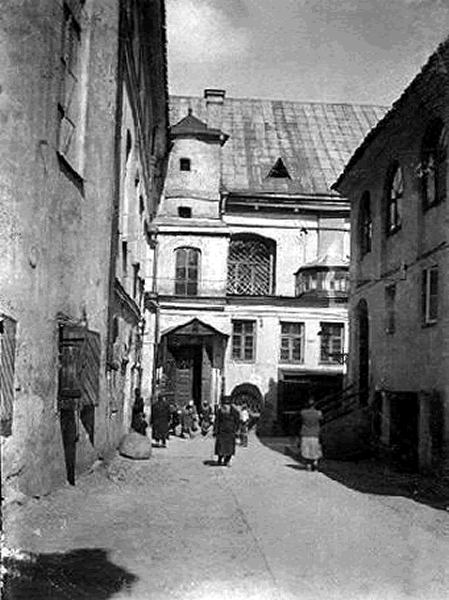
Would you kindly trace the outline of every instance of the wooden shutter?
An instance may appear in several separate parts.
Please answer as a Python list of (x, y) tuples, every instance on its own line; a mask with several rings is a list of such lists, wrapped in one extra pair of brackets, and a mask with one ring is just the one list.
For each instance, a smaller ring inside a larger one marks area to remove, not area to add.
[(0, 326), (0, 435), (5, 436), (11, 435), (12, 431), (13, 410), (14, 388), (15, 356), (16, 340), (16, 322), (12, 319), (8, 317), (1, 317)]
[(58, 404), (60, 409), (87, 406), (98, 405), (99, 397), (99, 377), (101, 346), (99, 334), (80, 326), (63, 325), (60, 329), (59, 351), (60, 357), (59, 376)]

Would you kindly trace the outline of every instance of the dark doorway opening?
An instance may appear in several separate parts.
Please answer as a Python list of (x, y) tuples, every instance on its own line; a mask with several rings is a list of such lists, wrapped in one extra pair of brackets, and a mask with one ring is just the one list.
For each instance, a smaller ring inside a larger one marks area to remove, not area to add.
[(360, 401), (361, 405), (367, 405), (369, 398), (369, 324), (368, 307), (365, 300), (360, 300), (356, 309), (358, 328), (358, 368), (359, 366), (358, 378)]
[(418, 450), (419, 428), (419, 409), (418, 394), (411, 392), (388, 392), (390, 407), (390, 443), (392, 458), (396, 465), (403, 470), (413, 472), (418, 469)]

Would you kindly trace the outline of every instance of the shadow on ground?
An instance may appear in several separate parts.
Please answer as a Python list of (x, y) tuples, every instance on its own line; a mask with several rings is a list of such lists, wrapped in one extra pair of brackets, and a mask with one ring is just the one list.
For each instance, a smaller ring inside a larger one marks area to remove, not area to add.
[(101, 549), (78, 549), (66, 553), (40, 554), (19, 553), (18, 555), (9, 555), (3, 559), (3, 567), (5, 571), (4, 579), (3, 598), (7, 600), (28, 600), (32, 598), (50, 600), (77, 600), (84, 599), (107, 600), (122, 589), (129, 590), (138, 577), (117, 566), (108, 560), (107, 552)]
[[(351, 489), (368, 494), (391, 496), (400, 496), (412, 499), (417, 502), (441, 510), (447, 510), (449, 506), (449, 484), (444, 484), (435, 477), (424, 476), (416, 473), (409, 473), (401, 472), (392, 465), (380, 461), (373, 458), (354, 461), (347, 461), (329, 460), (324, 458), (320, 463), (319, 470), (328, 477)], [(271, 449), (294, 459), (295, 463), (286, 465), (287, 467), (301, 471), (306, 470), (297, 451), (287, 438), (264, 438), (260, 438), (262, 444)]]

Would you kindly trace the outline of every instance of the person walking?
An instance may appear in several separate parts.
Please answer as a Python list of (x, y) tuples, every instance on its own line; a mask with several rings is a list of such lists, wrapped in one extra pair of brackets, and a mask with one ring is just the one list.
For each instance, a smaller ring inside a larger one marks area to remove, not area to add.
[(183, 410), (182, 415), (182, 427), (181, 438), (189, 437), (190, 439), (194, 437), (194, 433), (197, 429), (197, 424), (198, 418), (196, 409), (193, 400), (190, 400)]
[(215, 447), (215, 453), (218, 457), (218, 465), (231, 466), (231, 458), (235, 453), (236, 441), (236, 437), (238, 433), (240, 421), (240, 415), (236, 408), (232, 406), (229, 399), (223, 399), (221, 407), (218, 409), (214, 425), (214, 434), (216, 438)]
[(312, 396), (308, 402), (308, 407), (300, 411), (301, 421), (301, 429), (300, 433), (301, 441), (301, 453), (302, 457), (306, 463), (307, 470), (315, 471), (318, 467), (318, 462), (322, 455), (322, 450), (320, 442), (320, 423), (323, 417), (322, 412), (316, 409), (316, 403)]
[(242, 447), (247, 447), (248, 445), (249, 416), (250, 417), (248, 409), (246, 405), (243, 405), (241, 409), (240, 416), (240, 442)]
[(213, 423), (213, 410), (211, 405), (205, 400), (202, 404), (200, 416), (200, 429), (203, 436), (207, 435)]
[(154, 404), (152, 408), (151, 421), (153, 429), (152, 432), (152, 436), (155, 441), (163, 447), (166, 447), (168, 437), (170, 428), (171, 416), (171, 412), (169, 404), (163, 395), (161, 395)]

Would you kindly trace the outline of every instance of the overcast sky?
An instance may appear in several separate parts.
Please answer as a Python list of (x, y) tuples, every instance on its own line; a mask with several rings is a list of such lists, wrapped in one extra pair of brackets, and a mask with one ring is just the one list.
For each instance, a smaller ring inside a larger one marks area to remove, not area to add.
[(440, 42), (449, 35), (449, 0), (166, 0), (167, 6), (169, 85), (172, 94), (201, 96), (204, 89), (210, 87), (225, 89), (229, 97), (246, 97), (331, 102), (350, 102), (388, 105), (396, 100)]

